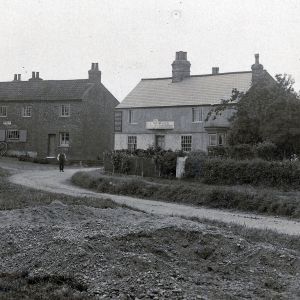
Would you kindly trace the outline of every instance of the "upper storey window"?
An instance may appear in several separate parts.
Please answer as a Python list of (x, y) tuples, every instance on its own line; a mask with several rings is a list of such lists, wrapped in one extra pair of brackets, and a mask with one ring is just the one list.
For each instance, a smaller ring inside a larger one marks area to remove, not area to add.
[(63, 117), (69, 117), (70, 115), (70, 104), (62, 104), (60, 107), (60, 116)]
[(24, 108), (23, 106), (22, 115), (24, 117), (31, 117), (32, 115), (32, 106), (25, 106)]
[(203, 120), (203, 112), (202, 107), (194, 107), (196, 108), (192, 108), (192, 122), (194, 123), (198, 122), (202, 122)]
[(7, 106), (0, 106), (0, 117), (7, 117)]
[(130, 124), (136, 124), (135, 119), (135, 115), (134, 110), (129, 110), (128, 115), (128, 120)]
[(116, 111), (114, 117), (115, 115), (114, 124), (114, 131), (117, 132), (122, 132), (122, 111)]

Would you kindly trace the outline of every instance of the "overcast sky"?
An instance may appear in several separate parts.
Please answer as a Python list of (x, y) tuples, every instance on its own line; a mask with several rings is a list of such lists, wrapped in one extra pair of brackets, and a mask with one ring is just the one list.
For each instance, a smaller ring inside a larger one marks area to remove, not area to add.
[(0, 81), (11, 81), (14, 73), (22, 73), (22, 80), (27, 80), (33, 71), (38, 71), (43, 79), (69, 79), (86, 78), (91, 62), (98, 62), (102, 73), (102, 83), (121, 101), (142, 78), (153, 77), (166, 77), (171, 75), (171, 65), (175, 56), (175, 52), (180, 50), (187, 51), (191, 66), (191, 74), (210, 74), (212, 66), (220, 66), (220, 72), (241, 71), (249, 70), (254, 60), (254, 53), (260, 53), (260, 61), (273, 77), (276, 73), (289, 73), (296, 79), (296, 89), (300, 90), (300, 0), (294, 0), (160, 0), (0, 0)]

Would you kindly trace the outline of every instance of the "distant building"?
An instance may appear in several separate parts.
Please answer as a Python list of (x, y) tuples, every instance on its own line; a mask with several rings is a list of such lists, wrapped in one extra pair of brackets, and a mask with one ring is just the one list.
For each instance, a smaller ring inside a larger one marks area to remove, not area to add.
[(95, 160), (102, 155), (104, 151), (113, 149), (113, 116), (115, 107), (119, 103), (116, 99), (105, 87), (101, 82), (101, 72), (98, 67), (98, 63), (93, 63), (87, 79), (65, 80), (42, 80), (38, 72), (32, 72), (32, 77), (27, 81), (21, 81), (21, 76), (16, 74), (12, 82), (0, 82), (0, 141), (8, 143), (8, 155), (28, 155), (41, 158), (55, 157), (60, 150), (64, 150), (69, 160)]
[(187, 59), (187, 53), (181, 51), (176, 53), (176, 57), (172, 65), (172, 77), (143, 79), (116, 108), (115, 115), (115, 149), (145, 149), (151, 146), (158, 146), (164, 149), (181, 150), (187, 151), (196, 150), (207, 151), (209, 146), (223, 146), (226, 142), (226, 133), (230, 124), (228, 118), (233, 112), (229, 109), (215, 119), (206, 120), (207, 115), (213, 106), (220, 104), (222, 99), (229, 99), (234, 87), (241, 92), (245, 92), (250, 88), (252, 80), (259, 80), (260, 76), (265, 75), (270, 76), (259, 62), (259, 55), (255, 54), (255, 63), (252, 67), (252, 71), (220, 73), (218, 67), (214, 67), (211, 74), (201, 75), (190, 75), (190, 63)]

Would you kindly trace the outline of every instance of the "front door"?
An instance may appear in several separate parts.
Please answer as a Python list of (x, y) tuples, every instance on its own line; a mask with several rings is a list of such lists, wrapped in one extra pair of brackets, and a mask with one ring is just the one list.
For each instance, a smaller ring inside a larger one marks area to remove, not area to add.
[(56, 143), (56, 135), (54, 134), (49, 134), (48, 137), (48, 157), (55, 157)]
[(165, 136), (161, 135), (156, 135), (155, 139), (156, 137), (155, 143), (156, 147), (158, 147), (162, 149), (165, 149)]

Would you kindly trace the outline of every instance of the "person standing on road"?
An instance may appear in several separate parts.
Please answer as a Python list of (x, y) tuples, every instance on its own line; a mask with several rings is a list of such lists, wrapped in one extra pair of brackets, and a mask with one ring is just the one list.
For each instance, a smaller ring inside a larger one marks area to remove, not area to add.
[(62, 151), (58, 154), (57, 159), (59, 163), (59, 168), (60, 172), (64, 172), (64, 165), (66, 160), (66, 156), (64, 152)]

